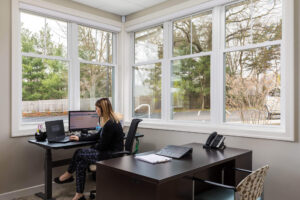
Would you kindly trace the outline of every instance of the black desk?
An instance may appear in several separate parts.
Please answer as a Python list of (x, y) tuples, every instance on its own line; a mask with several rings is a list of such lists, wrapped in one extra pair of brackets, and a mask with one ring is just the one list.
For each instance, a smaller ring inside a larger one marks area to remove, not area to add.
[[(55, 161), (52, 161), (52, 154), (51, 150), (54, 149), (67, 149), (79, 147), (84, 146), (88, 146), (96, 143), (96, 141), (80, 141), (76, 142), (74, 141), (66, 143), (48, 143), (48, 141), (43, 142), (39, 142), (34, 139), (32, 139), (27, 142), (34, 144), (35, 144), (45, 149), (45, 160), (44, 164), (45, 180), (45, 193), (37, 193), (36, 195), (41, 198), (47, 200), (53, 200), (52, 195), (52, 168), (58, 167), (70, 164), (72, 158)], [(143, 134), (138, 134), (138, 132), (135, 136), (136, 141), (138, 142), (140, 138), (144, 136)], [(125, 139), (128, 137), (126, 136), (123, 138)], [(137, 147), (136, 151), (137, 149), (138, 151), (138, 145)]]
[[(203, 178), (222, 182), (223, 179), (225, 184), (231, 184), (235, 185), (243, 178), (241, 174), (234, 175), (233, 170), (234, 167), (242, 168), (252, 170), (252, 151), (248, 150), (232, 148), (227, 148), (224, 150), (204, 150), (202, 145), (197, 143), (183, 145), (193, 147), (193, 152), (180, 159), (174, 159), (170, 162), (158, 164), (151, 164), (135, 159), (134, 156), (128, 156), (97, 162), (97, 200), (160, 200), (180, 200), (187, 199), (192, 200), (194, 193), (200, 193), (205, 187), (199, 183), (194, 183), (191, 177)], [(142, 154), (149, 154), (154, 152), (148, 152)]]
[(45, 149), (45, 160), (44, 164), (45, 180), (45, 193), (37, 193), (36, 195), (42, 198), (42, 199), (49, 200), (53, 199), (52, 196), (52, 168), (53, 168), (69, 164), (71, 162), (71, 158), (55, 161), (52, 160), (52, 154), (51, 150), (54, 149), (67, 149), (91, 145), (97, 143), (94, 141), (82, 141), (78, 142), (58, 143), (48, 143), (48, 141), (43, 142), (39, 142), (34, 139), (27, 141), (30, 143), (35, 144)]

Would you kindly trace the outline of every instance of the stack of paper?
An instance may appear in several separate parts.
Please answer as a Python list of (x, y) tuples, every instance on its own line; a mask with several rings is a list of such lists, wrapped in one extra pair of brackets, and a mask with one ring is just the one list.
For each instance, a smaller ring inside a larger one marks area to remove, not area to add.
[(153, 163), (151, 164), (166, 162), (172, 160), (172, 158), (169, 158), (167, 157), (154, 154), (150, 154), (146, 155), (136, 156), (135, 158), (146, 162)]

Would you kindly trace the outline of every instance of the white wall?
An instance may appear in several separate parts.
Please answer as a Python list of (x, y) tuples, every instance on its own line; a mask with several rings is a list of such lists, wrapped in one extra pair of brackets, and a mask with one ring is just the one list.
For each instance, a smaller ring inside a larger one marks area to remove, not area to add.
[[(299, 127), (298, 129), (299, 115), (299, 83), (298, 79), (299, 75), (300, 51), (299, 52), (300, 32), (300, 0), (295, 0), (295, 54), (295, 83), (296, 87), (295, 91), (296, 113), (296, 127), (295, 131), (296, 137), (296, 142), (287, 142), (271, 140), (236, 137), (226, 137), (226, 145), (232, 147), (248, 149), (253, 150), (253, 167), (254, 169), (266, 164), (270, 164), (270, 169), (266, 179), (265, 190), (265, 200), (296, 200), (300, 199), (300, 145), (298, 140), (299, 136)], [(156, 149), (160, 148), (168, 144), (183, 144), (193, 142), (205, 143), (208, 134), (192, 133), (187, 133), (170, 131), (149, 129), (139, 129), (138, 132), (142, 133), (146, 136), (141, 141), (141, 150), (144, 151)], [(194, 0), (175, 5), (171, 4), (164, 6), (164, 9), (159, 9), (155, 8), (133, 14), (127, 18), (126, 26), (132, 26), (144, 20), (153, 19), (158, 16), (170, 14), (170, 13), (207, 0)]]

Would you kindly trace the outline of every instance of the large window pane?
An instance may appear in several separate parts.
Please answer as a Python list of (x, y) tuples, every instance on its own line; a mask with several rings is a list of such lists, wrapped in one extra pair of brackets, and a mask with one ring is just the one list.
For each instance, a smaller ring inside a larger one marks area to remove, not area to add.
[(205, 56), (203, 57), (192, 58), (186, 59), (173, 61), (172, 66), (172, 119), (177, 120), (195, 120), (206, 121), (210, 120), (210, 56)]
[(103, 31), (96, 29), (88, 27), (82, 26), (78, 26), (78, 42), (79, 58), (84, 59), (82, 60), (93, 61), (103, 63), (112, 63), (112, 33)]
[(226, 53), (226, 122), (233, 122), (241, 124), (259, 124), (280, 125), (280, 87), (280, 46), (270, 46), (268, 47), (258, 48), (249, 50)]
[(113, 68), (111, 67), (103, 66), (88, 64), (81, 63), (80, 68), (80, 109), (83, 110), (94, 110), (95, 108), (95, 102), (100, 98), (106, 97), (109, 98), (113, 103)]
[(29, 13), (21, 12), (21, 34), (22, 48), (22, 52), (26, 52), (46, 55), (50, 56), (54, 56), (67, 57), (67, 23), (62, 21), (52, 19), (30, 14)]
[(241, 46), (268, 41), (280, 40), (282, 36), (282, 4), (281, 0), (247, 0), (226, 7), (226, 47), (230, 47)]
[(203, 13), (192, 17), (192, 53), (199, 53), (205, 51), (211, 51), (212, 49), (212, 15), (211, 11)]
[(68, 103), (68, 63), (61, 61), (37, 58), (27, 57), (24, 56), (22, 59), (22, 122), (43, 122), (48, 120), (61, 119), (67, 119)]
[(181, 19), (174, 22), (173, 25), (173, 56), (177, 56), (191, 54), (191, 17), (186, 18), (182, 19)]
[(161, 118), (161, 63), (153, 64), (133, 67), (133, 106), (133, 117), (150, 118)]
[(226, 6), (226, 20), (225, 24), (226, 28), (225, 33), (226, 31), (226, 47), (244, 46), (252, 43), (251, 38), (251, 0), (247, 0), (228, 6)]
[(163, 58), (163, 29), (162, 25), (157, 27), (145, 30), (138, 32), (135, 33), (135, 63), (150, 61), (161, 59)]

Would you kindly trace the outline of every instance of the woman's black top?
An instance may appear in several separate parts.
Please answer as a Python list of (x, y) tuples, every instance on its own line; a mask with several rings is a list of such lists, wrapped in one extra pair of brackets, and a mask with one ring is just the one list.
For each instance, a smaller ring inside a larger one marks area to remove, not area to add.
[(95, 149), (96, 149), (100, 152), (101, 158), (105, 159), (108, 158), (112, 158), (111, 154), (112, 152), (123, 151), (124, 143), (123, 144), (124, 135), (123, 130), (121, 124), (114, 121), (110, 119), (105, 124), (99, 132), (95, 134), (85, 135), (83, 135), (79, 137), (79, 141), (95, 141), (96, 139), (97, 143), (91, 147)]

